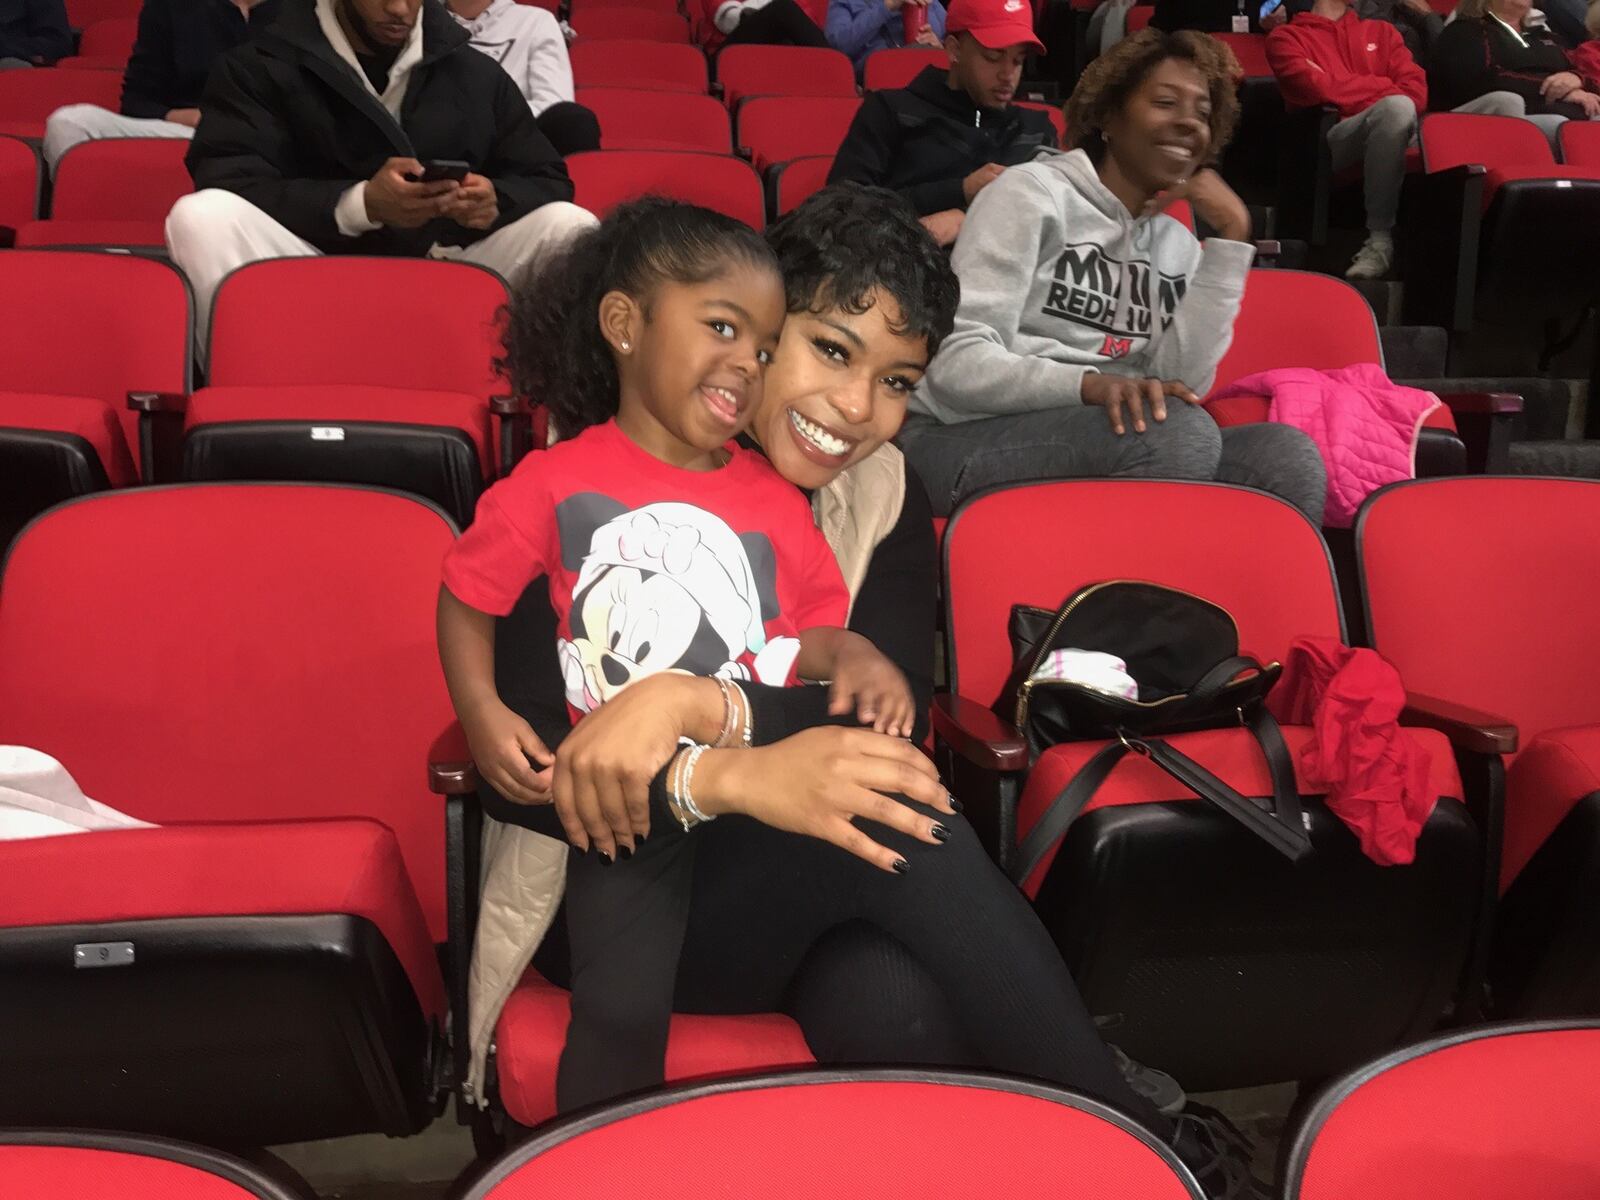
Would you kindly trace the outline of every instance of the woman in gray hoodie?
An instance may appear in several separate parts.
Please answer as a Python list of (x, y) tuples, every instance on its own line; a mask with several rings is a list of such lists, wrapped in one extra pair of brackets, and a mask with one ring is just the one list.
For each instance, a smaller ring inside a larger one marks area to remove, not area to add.
[[(1246, 207), (1207, 164), (1220, 154), (1238, 117), (1232, 53), (1204, 33), (1145, 30), (1092, 63), (1068, 103), (1067, 122), (1075, 149), (1009, 169), (974, 200), (952, 256), (962, 293), (954, 327), (913, 397), (899, 444), (927, 483), (936, 513), (945, 514), (982, 487), (1028, 479), (1109, 476), (1220, 480), (1259, 487), (1285, 497), (1320, 524), (1326, 483), (1320, 455), (1309, 438), (1289, 427), (1261, 423), (1221, 430), (1199, 405), (1229, 344), (1254, 252)], [(1218, 232), (1203, 243), (1163, 209), (1179, 197), (1188, 199), (1201, 220)]]

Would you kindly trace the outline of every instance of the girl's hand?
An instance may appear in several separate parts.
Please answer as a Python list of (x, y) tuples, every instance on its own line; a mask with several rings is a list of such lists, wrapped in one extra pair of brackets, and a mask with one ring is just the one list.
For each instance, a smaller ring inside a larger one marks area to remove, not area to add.
[(1146, 207), (1145, 215), (1162, 212), (1182, 198), (1189, 201), (1196, 215), (1224, 239), (1243, 242), (1249, 240), (1251, 225), (1248, 208), (1214, 168), (1203, 167), (1177, 186), (1155, 196)]
[(867, 819), (931, 844), (939, 844), (950, 836), (943, 825), (899, 800), (898, 795), (948, 814), (955, 811), (931, 761), (908, 742), (862, 729), (823, 727), (803, 731), (773, 745), (745, 750), (705, 751), (697, 765), (693, 789), (697, 806), (710, 815), (736, 811), (777, 829), (826, 840), (888, 872), (907, 869), (901, 856), (868, 837), (854, 822)]
[(1571, 98), (1571, 94), (1583, 88), (1583, 80), (1577, 73), (1570, 71), (1551, 73), (1542, 82), (1540, 88), (1541, 97), (1545, 100), (1553, 102)]
[(554, 757), (528, 723), (496, 698), (458, 715), (480, 777), (488, 782), (502, 795), (513, 802), (532, 805), (549, 803), (551, 799), (551, 764)]
[(1080, 385), (1080, 399), (1083, 404), (1105, 407), (1113, 430), (1119, 436), (1126, 432), (1125, 410), (1136, 432), (1146, 432), (1145, 410), (1148, 405), (1151, 418), (1158, 423), (1166, 420), (1166, 398), (1173, 397), (1190, 404), (1200, 404), (1200, 398), (1181, 381), (1123, 377), (1100, 372), (1085, 374)]
[(634, 683), (582, 719), (561, 744), (555, 757), (553, 796), (558, 816), (570, 842), (582, 852), (592, 847), (614, 859), (619, 845), (631, 853), (650, 830), (649, 784), (677, 750), (680, 736), (710, 743), (720, 732), (725, 713), (720, 689), (713, 680), (678, 674), (659, 674)]
[(836, 716), (846, 714), (854, 707), (859, 720), (879, 733), (909, 738), (915, 723), (915, 702), (908, 682), (897, 666), (865, 638), (852, 634), (845, 640), (836, 657), (832, 672), (829, 713)]

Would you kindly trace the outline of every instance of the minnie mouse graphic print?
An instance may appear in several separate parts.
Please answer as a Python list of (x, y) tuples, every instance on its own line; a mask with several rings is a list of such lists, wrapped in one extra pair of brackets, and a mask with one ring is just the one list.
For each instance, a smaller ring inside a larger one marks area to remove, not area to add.
[(568, 701), (575, 718), (597, 707), (636, 679), (667, 670), (786, 686), (792, 682), (801, 629), (845, 624), (849, 599), (831, 550), (813, 523), (806, 499), (758, 454), (729, 445), (730, 461), (714, 472), (688, 471), (665, 464), (642, 451), (612, 421), (524, 459), (515, 471), (481, 498), (473, 523), (445, 557), (444, 583), (457, 598), (478, 610), (505, 616), (531, 581), (545, 574), (559, 623), (558, 653)]

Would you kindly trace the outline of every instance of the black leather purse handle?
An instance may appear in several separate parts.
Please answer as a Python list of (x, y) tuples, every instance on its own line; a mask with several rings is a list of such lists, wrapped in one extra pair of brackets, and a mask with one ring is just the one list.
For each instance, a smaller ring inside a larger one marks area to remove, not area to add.
[[(1245, 718), (1245, 724), (1260, 745), (1267, 760), (1273, 788), (1273, 809), (1270, 813), (1163, 740), (1122, 737), (1108, 744), (1090, 758), (1054, 800), (1021, 843), (1012, 879), (1018, 886), (1025, 882), (1129, 751), (1141, 752), (1173, 779), (1236, 819), (1292, 861), (1298, 861), (1311, 851), (1289, 751), (1275, 720), (1262, 708)], [(1226, 666), (1231, 668), (1222, 682), (1230, 681), (1241, 669), (1235, 661), (1258, 667), (1251, 659), (1226, 661), (1204, 677), (1196, 691)]]

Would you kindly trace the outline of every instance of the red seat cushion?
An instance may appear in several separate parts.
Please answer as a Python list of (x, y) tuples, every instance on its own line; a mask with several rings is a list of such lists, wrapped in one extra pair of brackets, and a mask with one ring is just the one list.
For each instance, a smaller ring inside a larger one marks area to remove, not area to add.
[(158, 221), (82, 220), (43, 220), (30, 222), (18, 230), (15, 243), (18, 248), (53, 246), (128, 246), (165, 248), (164, 224)]
[(1546, 731), (1528, 742), (1509, 768), (1506, 785), (1506, 815), (1500, 889), (1506, 889), (1580, 799), (1600, 791), (1600, 726), (1591, 725)]
[(104, 401), (84, 397), (22, 392), (0, 392), (0, 426), (75, 435), (83, 438), (95, 450), (111, 486), (127, 486), (137, 482), (137, 474), (119, 417)]
[(1541, 165), (1490, 168), (1486, 174), (1482, 200), (1483, 208), (1487, 210), (1498, 191), (1504, 184), (1521, 181), (1560, 180), (1600, 181), (1600, 167), (1585, 167), (1573, 165)]
[(212, 1172), (164, 1158), (99, 1148), (29, 1145), (0, 1145), (0, 1179), (6, 1180), (6, 1193), (15, 1200), (53, 1200), (70, 1197), (113, 1196), (126, 1200), (260, 1200), (259, 1193)]
[[(536, 1125), (556, 1115), (555, 1087), (557, 1067), (569, 1019), (570, 993), (548, 982), (530, 968), (508, 1000), (496, 1027), (497, 1065), (501, 1097), (508, 1114), (524, 1125)], [(815, 1061), (796, 1022), (780, 1014), (717, 1016), (680, 1014), (673, 1016), (664, 1072), (668, 1081), (681, 1081), (705, 1076), (728, 1075), (786, 1066), (809, 1065)]]
[[(1246, 796), (1270, 796), (1271, 782), (1265, 757), (1253, 736), (1245, 729), (1231, 728), (1172, 735), (1164, 739)], [(1018, 837), (1025, 837), (1060, 792), (1105, 743), (1091, 741), (1060, 744), (1044, 752), (1027, 779), (1018, 808)], [(1083, 811), (1111, 806), (1196, 800), (1195, 795), (1143, 757), (1130, 753), (1118, 764)], [(1428, 752), (1431, 762), (1430, 784), (1437, 796), (1461, 799), (1462, 790), (1449, 740), (1435, 731), (1411, 729), (1406, 731)], [(1298, 772), (1299, 754), (1313, 735), (1310, 727), (1284, 726), (1283, 735)], [(1056, 848), (1050, 849), (1023, 887), (1031, 896), (1036, 893), (1054, 859)]]
[(493, 478), (492, 419), (484, 399), (466, 393), (353, 385), (287, 385), (283, 386), (225, 386), (200, 389), (191, 397), (185, 420), (186, 430), (209, 424), (270, 421), (361, 422), (458, 428), (474, 441), (484, 478)]
[(220, 916), (346, 914), (366, 919), (380, 930), (407, 972), (426, 1015), (444, 1013), (444, 989), (432, 942), (394, 835), (387, 826), (367, 819), (168, 826), (0, 842), (0, 876), (6, 879), (5, 899), (0, 902), (0, 925), (18, 927)]

